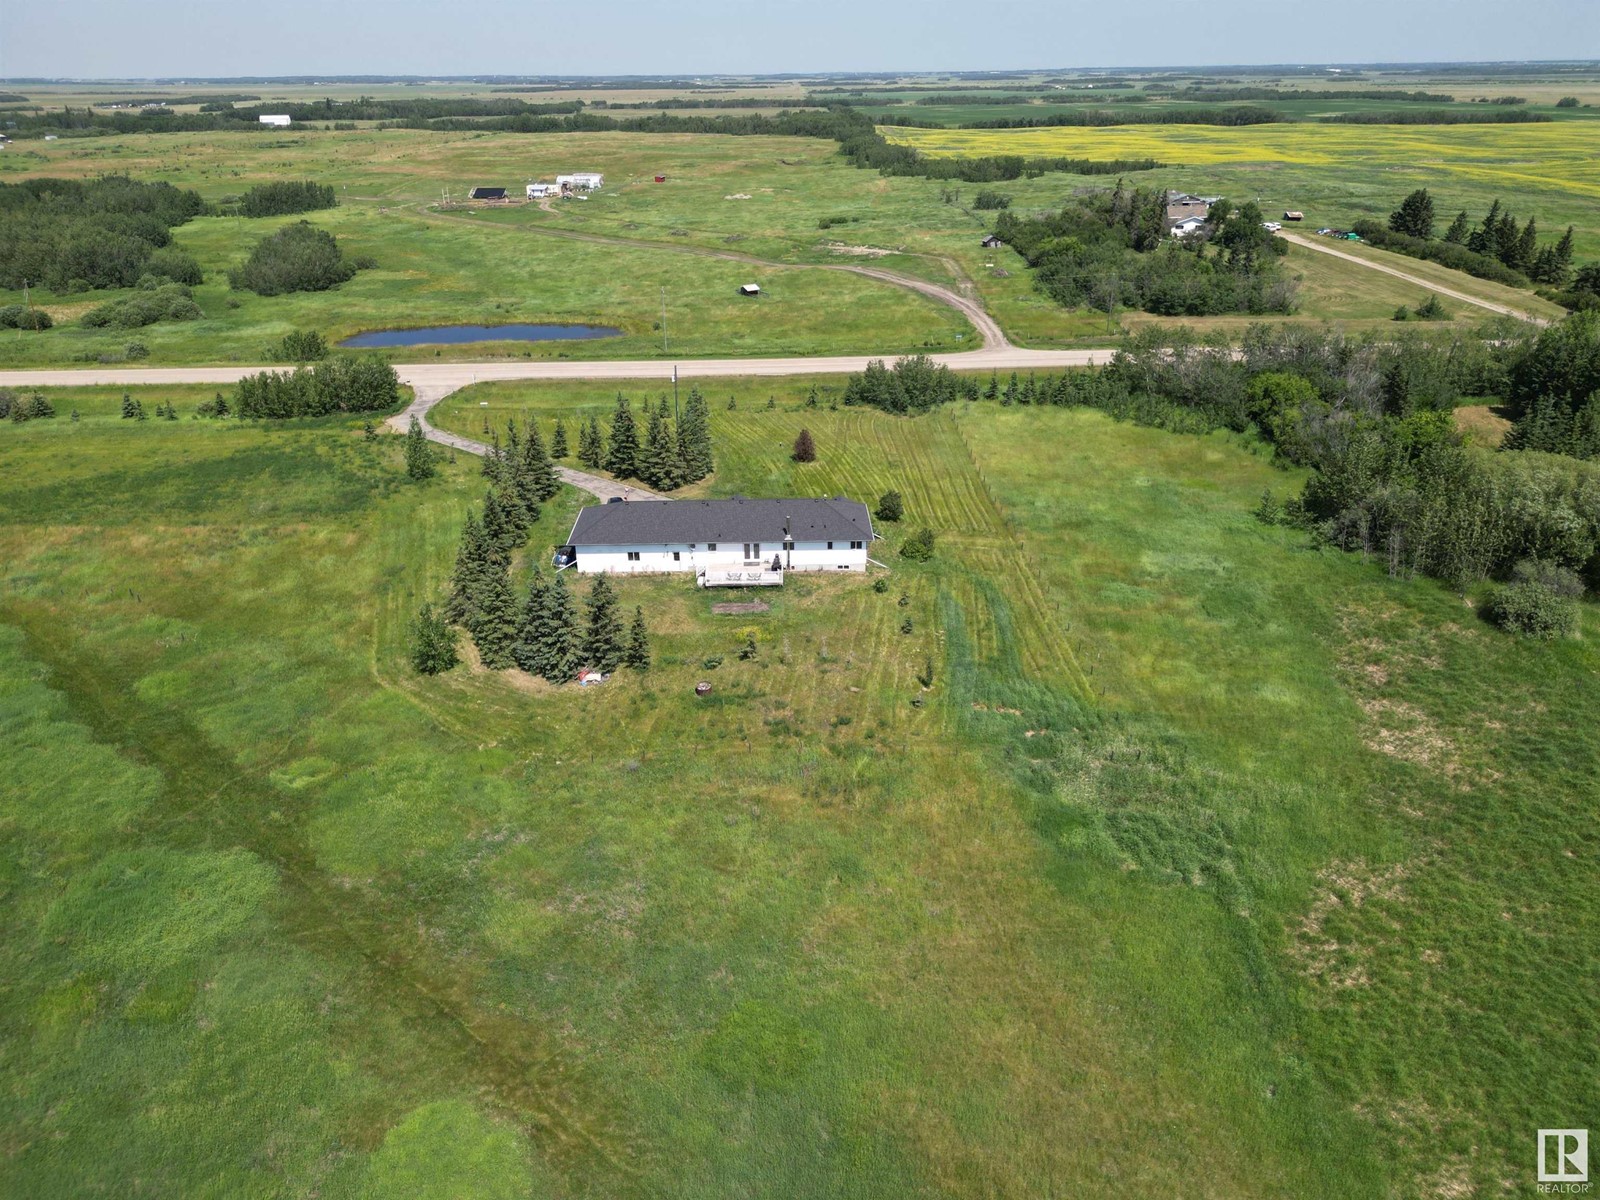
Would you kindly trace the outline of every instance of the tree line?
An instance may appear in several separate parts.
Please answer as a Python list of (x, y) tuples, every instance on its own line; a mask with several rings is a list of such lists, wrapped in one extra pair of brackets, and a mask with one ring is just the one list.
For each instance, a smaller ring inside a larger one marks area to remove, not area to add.
[[(1410, 253), (1413, 242), (1425, 243), (1426, 252), (1412, 255), (1442, 260), (1439, 255), (1467, 264), (1470, 273), (1493, 278), (1492, 263), (1504, 268), (1499, 281), (1525, 284), (1530, 280), (1560, 288), (1569, 282), (1572, 273), (1574, 228), (1570, 225), (1557, 242), (1540, 245), (1535, 217), (1522, 224), (1496, 198), (1481, 220), (1473, 224), (1466, 209), (1457, 213), (1439, 243), (1434, 243), (1436, 220), (1434, 200), (1426, 188), (1410, 192), (1388, 219), (1387, 230), (1371, 221), (1357, 222), (1356, 231), (1373, 243)], [(1411, 240), (1399, 243), (1385, 234)]]
[(251, 218), (267, 217), (330, 209), (337, 206), (337, 197), (334, 187), (308, 181), (276, 181), (252, 186), (239, 198), (238, 207), (240, 215)]
[(1235, 208), (1224, 199), (1213, 205), (1204, 227), (1181, 239), (1168, 236), (1166, 191), (1136, 187), (1130, 190), (1121, 179), (1114, 190), (1079, 197), (1056, 212), (1027, 217), (1001, 212), (995, 234), (1021, 254), (1035, 273), (1036, 287), (1067, 307), (1088, 306), (1109, 311), (1119, 306), (1166, 315), (1293, 312), (1297, 290), (1276, 261), (1288, 247), (1263, 227), (1262, 214), (1254, 201)]
[[(1327, 544), (1375, 557), (1394, 575), (1425, 574), (1462, 590), (1486, 580), (1502, 580), (1489, 613), (1511, 627), (1544, 634), (1569, 627), (1575, 597), (1600, 586), (1600, 313), (1580, 313), (1537, 333), (1509, 324), (1492, 337), (1410, 335), (1357, 338), (1330, 331), (1253, 326), (1238, 347), (1160, 330), (1135, 336), (1106, 368), (990, 380), (980, 397), (1002, 403), (1087, 406), (1121, 419), (1197, 434), (1222, 428), (1260, 436), (1286, 461), (1313, 471), (1301, 493), (1286, 502), (1265, 496), (1260, 517), (1299, 526)], [(1506, 401), (1516, 420), (1499, 451), (1473, 445), (1455, 428), (1455, 405), (1480, 398)]]
[[(203, 213), (205, 205), (197, 193), (165, 183), (141, 183), (121, 174), (89, 180), (37, 179), (0, 184), (0, 288), (19, 289), (26, 283), (62, 293), (95, 289), (132, 287), (149, 272), (153, 257), (172, 242), (171, 229)], [(188, 257), (175, 249), (168, 254), (166, 266), (181, 275), (199, 270)]]
[(691, 390), (675, 429), (666, 397), (653, 406), (648, 398), (642, 403), (643, 435), (628, 398), (619, 393), (609, 424), (603, 428), (594, 414), (578, 428), (577, 456), (581, 464), (591, 470), (603, 470), (620, 479), (635, 479), (656, 490), (669, 491), (707, 477), (715, 469), (707, 403), (697, 388)]
[[(531, 526), (540, 518), (539, 500), (548, 466), (535, 426), (519, 436), (513, 424), (506, 444), (484, 468), (492, 485), (485, 497), (482, 513), (469, 512), (458, 549), (446, 603), (439, 612), (425, 603), (414, 625), (412, 655), (417, 670), (431, 675), (456, 665), (454, 624), (465, 628), (484, 666), (497, 671), (515, 666), (556, 684), (571, 682), (585, 666), (606, 675), (625, 665), (641, 672), (650, 666), (649, 636), (642, 612), (637, 606), (628, 630), (624, 632), (616, 591), (604, 575), (595, 575), (582, 615), (559, 570), (549, 577), (535, 564), (526, 592), (519, 598), (512, 580), (513, 555), (527, 543)], [(557, 488), (552, 471), (547, 478)]]
[(337, 413), (382, 412), (398, 408), (401, 398), (398, 378), (392, 366), (382, 358), (339, 358), (297, 368), (292, 372), (265, 371), (237, 381), (232, 408), (242, 418), (279, 419), (322, 416)]

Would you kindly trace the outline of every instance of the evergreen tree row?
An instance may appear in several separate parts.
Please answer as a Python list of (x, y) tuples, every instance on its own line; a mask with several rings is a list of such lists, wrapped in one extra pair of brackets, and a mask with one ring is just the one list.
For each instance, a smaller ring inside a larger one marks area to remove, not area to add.
[(708, 405), (698, 389), (692, 389), (675, 430), (666, 398), (655, 405), (645, 399), (642, 410), (643, 436), (629, 400), (619, 393), (609, 428), (604, 430), (594, 415), (579, 429), (577, 457), (590, 470), (604, 470), (621, 479), (636, 479), (657, 490), (668, 491), (702, 479), (714, 469)]
[[(1481, 221), (1474, 225), (1465, 209), (1455, 216), (1441, 240), (1492, 260), (1536, 282), (1558, 287), (1567, 283), (1572, 273), (1574, 229), (1570, 226), (1556, 243), (1539, 246), (1536, 219), (1531, 218), (1523, 225), (1496, 199)], [(1417, 189), (1407, 196), (1388, 220), (1388, 232), (1428, 242), (1435, 237), (1435, 204), (1427, 189)], [(1365, 234), (1360, 224), (1356, 230)]]

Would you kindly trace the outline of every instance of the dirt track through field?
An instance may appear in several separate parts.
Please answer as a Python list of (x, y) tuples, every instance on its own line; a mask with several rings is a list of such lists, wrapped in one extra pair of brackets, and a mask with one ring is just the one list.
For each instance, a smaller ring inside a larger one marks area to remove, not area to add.
[(1546, 320), (1515, 308), (1458, 291), (1387, 265), (1339, 249), (1324, 240), (1280, 230), (1278, 235), (1298, 246), (1333, 256), (1371, 270), (1389, 275), (1415, 285), (1427, 291), (1458, 300), (1471, 305), (1540, 325), (1548, 324)]
[[(658, 250), (743, 263), (771, 270), (815, 270), (851, 273), (911, 290), (960, 311), (977, 331), (983, 347), (993, 349), (1009, 348), (1011, 344), (1001, 328), (976, 299), (948, 287), (882, 268), (833, 263), (793, 263), (765, 259), (744, 253), (694, 245), (631, 238), (536, 225), (491, 225), (425, 209), (418, 210), (427, 220), (463, 222), (480, 229), (491, 228), (628, 248)], [(938, 258), (954, 274), (959, 274), (952, 259)]]

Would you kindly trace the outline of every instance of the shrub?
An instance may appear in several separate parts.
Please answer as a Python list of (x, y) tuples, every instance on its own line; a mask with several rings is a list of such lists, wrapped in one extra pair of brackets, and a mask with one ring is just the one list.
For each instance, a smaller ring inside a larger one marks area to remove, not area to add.
[(816, 461), (817, 455), (815, 443), (809, 430), (802, 428), (796, 438), (793, 446), (792, 455), (793, 460), (798, 463), (810, 463)]
[(148, 346), (141, 342), (129, 342), (124, 349), (124, 358), (131, 360), (145, 359), (149, 354)]
[(900, 552), (901, 556), (911, 561), (925, 562), (933, 558), (935, 546), (935, 536), (929, 528), (923, 527), (910, 536), (903, 545)]
[(329, 347), (320, 334), (314, 331), (292, 331), (285, 335), (271, 353), (273, 357), (281, 361), (298, 362), (314, 362), (327, 358)]
[(1522, 559), (1514, 565), (1512, 575), (1515, 582), (1537, 584), (1564, 598), (1577, 600), (1583, 596), (1585, 589), (1584, 582), (1578, 574), (1556, 562), (1542, 559)]
[(973, 207), (978, 210), (996, 211), (1008, 209), (1012, 202), (1012, 196), (990, 189), (981, 189), (976, 195), (973, 202)]
[(154, 252), (144, 266), (148, 274), (165, 278), (175, 283), (193, 286), (203, 283), (203, 272), (198, 262), (188, 253), (174, 246), (168, 246)]
[(283, 227), (257, 244), (244, 266), (230, 272), (230, 282), (235, 289), (253, 291), (265, 297), (295, 292), (328, 290), (350, 279), (358, 269), (355, 264), (345, 259), (333, 235), (304, 221)]
[(0, 328), (41, 331), (51, 329), (54, 323), (48, 312), (18, 304), (0, 307)]
[(182, 321), (199, 319), (204, 315), (193, 300), (187, 286), (175, 283), (163, 283), (150, 290), (142, 290), (121, 299), (108, 302), (93, 309), (82, 318), (84, 326), (126, 329), (139, 328), (165, 320)]
[(253, 218), (283, 215), (332, 208), (338, 204), (335, 189), (328, 185), (319, 185), (310, 181), (279, 181), (251, 187), (239, 200), (242, 216)]
[(1574, 635), (1578, 626), (1578, 606), (1575, 600), (1542, 583), (1529, 580), (1518, 580), (1502, 586), (1496, 590), (1488, 610), (1492, 620), (1506, 630), (1545, 640)]
[(458, 664), (457, 641), (456, 631), (450, 626), (442, 613), (437, 613), (429, 603), (424, 602), (413, 624), (412, 634), (411, 659), (414, 669), (425, 675), (434, 675), (450, 670)]
[(1415, 309), (1414, 316), (1420, 320), (1447, 320), (1451, 318), (1448, 311), (1436, 295), (1430, 293), (1426, 299)]
[(1575, 96), (1566, 96), (1559, 99), (1556, 103), (1556, 107), (1564, 109), (1571, 108), (1577, 108), (1580, 104), (1579, 98)]
[(877, 507), (875, 515), (881, 520), (888, 522), (898, 522), (904, 517), (904, 507), (902, 497), (898, 491), (890, 490), (881, 497)]

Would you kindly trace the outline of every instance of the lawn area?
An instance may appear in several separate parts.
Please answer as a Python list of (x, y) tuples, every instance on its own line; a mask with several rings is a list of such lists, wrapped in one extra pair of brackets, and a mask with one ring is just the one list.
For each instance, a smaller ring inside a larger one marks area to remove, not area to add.
[[(1583, 717), (1597, 702), (1591, 642), (1510, 643), (1431, 583), (1402, 583), (1249, 517), (1261, 490), (1298, 484), (1238, 438), (1168, 436), (1084, 412), (963, 406), (914, 420), (830, 407), (837, 382), (733, 379), (709, 389), (718, 467), (705, 494), (906, 493), (907, 522), (938, 530), (936, 561), (914, 567), (879, 542), (887, 574), (791, 581), (763, 614), (721, 617), (679, 579), (620, 580), (653, 630), (654, 668), (584, 690), (470, 668), (423, 680), (405, 664), (406, 624), (421, 599), (442, 595), (461, 522), (484, 483), (465, 455), (422, 486), (405, 480), (397, 438), (365, 441), (355, 420), (248, 425), (187, 419), (205, 390), (137, 393), (178, 402), (184, 420), (120, 421), (120, 389), (53, 393), (61, 418), (0, 426), (0, 818), (6, 1189), (41, 1198), (140, 1188), (145, 1194), (500, 1197), (1084, 1195), (1112, 1181), (1136, 1194), (1233, 1197), (1419, 1195), (1526, 1174), (1531, 1130), (1596, 1111), (1596, 1045), (1577, 995), (1596, 958), (1593, 831), (1573, 821), (1600, 772)], [(482, 385), (449, 402), (438, 421), (472, 435), (515, 412), (547, 422), (609, 410), (616, 386)], [(530, 561), (564, 539), (579, 499), (564, 491), (535, 526)], [(787, 459), (802, 424), (816, 435), (818, 463)]]

